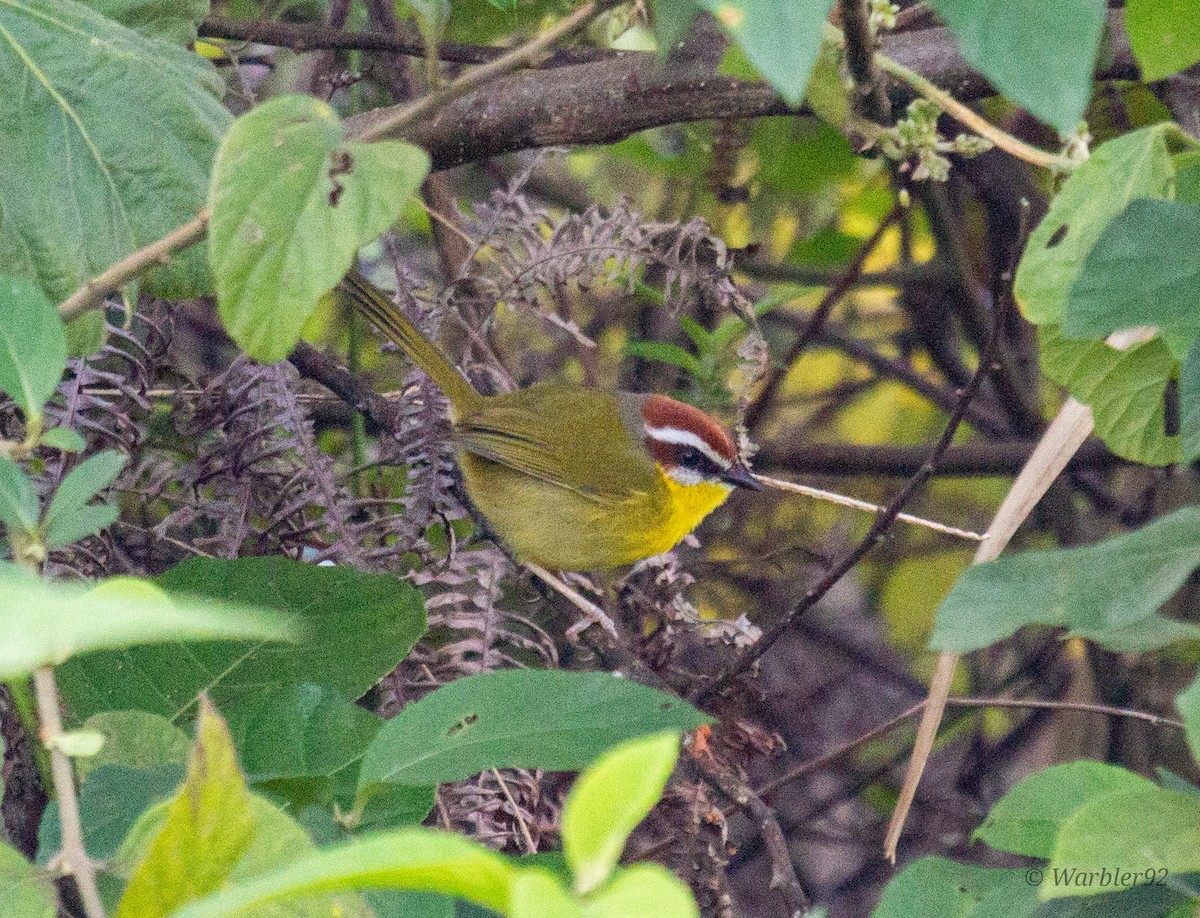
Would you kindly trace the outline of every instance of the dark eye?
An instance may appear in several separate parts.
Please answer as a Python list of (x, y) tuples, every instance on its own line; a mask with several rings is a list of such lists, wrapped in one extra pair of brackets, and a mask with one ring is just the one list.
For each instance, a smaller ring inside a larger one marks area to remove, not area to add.
[(684, 446), (678, 453), (678, 461), (680, 465), (690, 468), (697, 469), (705, 464), (706, 457), (697, 449), (691, 446)]

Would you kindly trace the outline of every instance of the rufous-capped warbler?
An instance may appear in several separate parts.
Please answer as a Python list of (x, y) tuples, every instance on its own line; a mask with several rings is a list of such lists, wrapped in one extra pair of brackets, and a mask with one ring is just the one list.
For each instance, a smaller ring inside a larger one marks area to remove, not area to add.
[(476, 506), (520, 559), (557, 570), (588, 570), (621, 566), (671, 549), (727, 498), (734, 486), (760, 489), (725, 429), (701, 410), (666, 396), (591, 389), (575, 385), (542, 383), (508, 393), (488, 397), (475, 390), (434, 343), (419, 332), (379, 288), (354, 271), (343, 282), (341, 290), (356, 309), (392, 340), (434, 382), (449, 400), (453, 439), (467, 492)]

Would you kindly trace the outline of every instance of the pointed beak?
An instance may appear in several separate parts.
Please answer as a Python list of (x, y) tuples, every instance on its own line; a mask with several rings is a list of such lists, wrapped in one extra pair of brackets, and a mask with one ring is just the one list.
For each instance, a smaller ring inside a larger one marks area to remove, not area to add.
[(756, 479), (751, 471), (742, 461), (738, 460), (721, 476), (722, 480), (733, 485), (755, 491), (763, 490), (763, 485)]

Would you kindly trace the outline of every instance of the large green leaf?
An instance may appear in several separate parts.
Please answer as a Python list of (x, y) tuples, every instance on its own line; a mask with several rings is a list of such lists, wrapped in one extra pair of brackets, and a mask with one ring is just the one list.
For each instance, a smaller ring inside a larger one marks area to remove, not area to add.
[(1078, 761), (1047, 768), (1023, 780), (993, 806), (984, 822), (975, 832), (973, 838), (982, 840), (995, 849), (1047, 859), (1053, 855), (1058, 832), (1063, 822), (1084, 805), (1098, 796), (1120, 790), (1140, 789), (1153, 784), (1129, 770), (1098, 762)]
[(183, 765), (187, 760), (189, 741), (185, 733), (165, 718), (144, 711), (112, 711), (95, 714), (84, 722), (83, 729), (96, 731), (104, 737), (104, 745), (97, 755), (76, 760), (76, 772), (83, 781), (97, 768), (107, 765), (120, 765), (134, 769), (160, 765)]
[(795, 105), (803, 99), (808, 80), (819, 53), (823, 35), (823, 27), (833, 0), (697, 0), (697, 5), (711, 12), (727, 33), (742, 49), (748, 59), (785, 100)]
[(347, 273), (359, 248), (377, 237), (395, 221), (429, 169), (429, 158), (421, 149), (402, 142), (363, 143), (344, 140), (342, 124), (330, 106), (309, 96), (294, 95), (277, 98), (255, 108), (237, 120), (222, 143), (216, 159), (210, 196), (209, 253), (215, 279), (221, 316), (229, 333), (250, 356), (267, 362), (286, 358), (300, 337), (301, 328), (322, 297)]
[(932, 5), (955, 33), (967, 61), (1007, 96), (1065, 135), (1075, 133), (1090, 98), (1097, 48), (1105, 18), (1106, 0), (1059, 0), (1053, 4), (1037, 0), (932, 0)]
[(1167, 196), (1174, 170), (1167, 146), (1167, 135), (1176, 129), (1168, 125), (1158, 125), (1119, 136), (1099, 146), (1066, 180), (1031, 236), (1017, 268), (1014, 293), (1024, 316), (1036, 325), (1061, 323), (1072, 286), (1082, 271), (1085, 259), (1110, 221), (1134, 199)]
[(404, 829), (375, 835), (320, 850), (260, 877), (227, 888), (175, 913), (171, 918), (227, 918), (298, 895), (350, 889), (395, 888), (425, 890), (463, 898), (499, 912), (507, 911), (509, 888), (517, 870), (506, 858), (460, 836), (422, 829)]
[(360, 789), (387, 782), (417, 785), (432, 785), (466, 778), (492, 767), (518, 767), (566, 770), (583, 768), (611, 746), (628, 739), (666, 730), (682, 732), (710, 722), (709, 718), (678, 698), (609, 674), (524, 669), (485, 673), (452, 682), (410, 705), (385, 724), (368, 749), (360, 771)]
[(1161, 79), (1200, 61), (1200, 20), (1192, 0), (1127, 0), (1124, 22), (1134, 54), (1141, 66), (1143, 79), (1148, 81)]
[(40, 871), (16, 850), (0, 842), (0, 913), (7, 918), (54, 918), (58, 914), (54, 886), (51, 878)]
[(591, 892), (606, 880), (619, 860), (627, 838), (658, 801), (675, 765), (679, 748), (679, 734), (672, 732), (626, 742), (605, 753), (582, 774), (573, 787), (563, 810), (562, 823), (563, 850), (574, 877), (574, 890), (581, 895)]
[(363, 574), (348, 568), (311, 565), (280, 557), (231, 560), (193, 559), (162, 575), (156, 582), (172, 595), (202, 597), (278, 610), (298, 630), (298, 641), (289, 645), (209, 643), (131, 649), (74, 660), (59, 672), (59, 685), (73, 713), (82, 718), (101, 710), (147, 710), (174, 719), (191, 712), (199, 692), (206, 692), (223, 708), (237, 700), (248, 702), (268, 695), (275, 685), (316, 682), (354, 701), (401, 661), (426, 629), (422, 596), (414, 587), (392, 576)]
[[(106, 860), (112, 857), (140, 816), (151, 806), (169, 798), (175, 793), (184, 774), (183, 764), (177, 763), (133, 767), (117, 764), (104, 764), (90, 772), (80, 791), (79, 808), (86, 850), (95, 859)], [(39, 863), (48, 863), (61, 847), (61, 816), (55, 800), (49, 804), (39, 827)]]
[[(0, 271), (35, 277), (50, 299), (61, 300), (89, 278), (138, 247), (157, 240), (195, 216), (204, 203), (212, 157), (231, 118), (219, 100), (225, 86), (208, 62), (181, 47), (138, 34), (74, 0), (0, 0), (0, 72), (9, 100), (0, 110), (0, 146), (5, 152), (5, 167), (0, 172)], [(193, 296), (206, 291), (209, 279), (202, 251), (192, 250), (176, 256), (141, 279), (145, 290), (169, 297)]]
[(345, 803), (352, 803), (357, 776), (357, 767), (369, 743), (384, 722), (380, 718), (330, 689), (309, 682), (272, 687), (260, 697), (250, 698), (230, 710), (229, 725), (244, 768), (252, 781), (258, 784), (266, 782), (272, 793), (295, 798), (297, 794), (332, 801), (335, 787), (343, 792), (338, 797)]
[[(1147, 884), (1147, 879), (1200, 871), (1200, 798), (1193, 794), (1162, 788), (1148, 782), (1143, 786), (1096, 796), (1063, 822), (1039, 894), (1046, 899), (1105, 893), (1121, 887), (1122, 880), (1112, 874), (1117, 870), (1142, 878), (1140, 883)], [(1106, 868), (1112, 878), (1108, 884), (1101, 882), (1076, 883), (1071, 880), (1076, 873), (1103, 877)]]
[[(54, 391), (66, 366), (66, 335), (63, 323), (55, 307), (46, 297), (43, 291), (28, 278), (2, 275), (0, 279), (0, 389), (21, 408), (27, 419), (40, 419), (43, 407)], [(3, 226), (3, 211), (0, 209), (0, 233)]]
[(642, 863), (616, 872), (611, 882), (586, 900), (583, 910), (587, 918), (699, 918), (699, 910), (689, 887), (660, 864)]
[(1021, 626), (1035, 623), (1066, 627), (1071, 634), (1095, 640), (1111, 648), (1124, 651), (1143, 651), (1161, 647), (1175, 640), (1200, 638), (1200, 626), (1155, 615), (1200, 563), (1200, 507), (1186, 507), (1137, 530), (1091, 546), (1058, 550), (1028, 552), (969, 567), (959, 578), (939, 609), (930, 646), (943, 651), (965, 652), (985, 647), (1011, 635)]
[(873, 918), (977, 918), (1031, 918), (1039, 909), (1036, 884), (1029, 884), (1027, 869), (998, 869), (959, 863), (934, 857), (925, 857), (909, 865), (887, 885)]
[(1181, 360), (1200, 329), (1200, 265), (1195, 257), (1200, 248), (1200, 207), (1162, 199), (1137, 199), (1111, 221), (1087, 257), (1083, 270), (1072, 287), (1063, 324), (1064, 333), (1073, 338), (1104, 338), (1117, 330), (1140, 326), (1155, 326), (1168, 333), (1166, 342), (1183, 341), (1184, 349), (1173, 354)]
[[(115, 860), (117, 870), (128, 873), (130, 879), (117, 911), (118, 918), (161, 918), (172, 910), (225, 885), (249, 879), (314, 852), (314, 846), (301, 826), (267, 801), (249, 792), (239, 769), (230, 737), (221, 719), (209, 705), (202, 706), (198, 721), (196, 742), (190, 756), (186, 781), (173, 798), (146, 812), (131, 829)], [(321, 896), (256, 913), (256, 918), (322, 918), (333, 914), (349, 918), (366, 918), (370, 914), (359, 897), (345, 896)]]
[(209, 15), (210, 0), (85, 0), (86, 4), (111, 19), (152, 38), (158, 38), (184, 46), (196, 40), (198, 25)]
[(108, 648), (164, 641), (213, 639), (240, 640), (250, 639), (273, 640), (287, 639), (294, 631), (270, 611), (210, 602), (175, 601), (155, 590), (127, 591), (122, 595), (78, 589), (64, 584), (52, 584), (30, 576), (10, 565), (0, 565), (0, 679), (9, 679), (33, 671), (37, 666), (61, 664), (73, 655)]
[(1152, 465), (1166, 465), (1178, 462), (1181, 457), (1180, 436), (1167, 434), (1166, 391), (1177, 371), (1178, 364), (1166, 342), (1160, 336), (1120, 351), (1101, 341), (1079, 341), (1063, 338), (1059, 326), (1046, 325), (1039, 328), (1038, 336), (1043, 370), (1048, 378), (1066, 387), (1072, 396), (1091, 407), (1097, 433), (1114, 453), (1130, 460)]

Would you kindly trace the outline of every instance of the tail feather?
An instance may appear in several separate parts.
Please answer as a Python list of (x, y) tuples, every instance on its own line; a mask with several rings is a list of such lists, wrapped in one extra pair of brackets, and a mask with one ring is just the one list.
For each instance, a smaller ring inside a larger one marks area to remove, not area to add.
[(440, 348), (413, 326), (383, 291), (356, 271), (352, 271), (342, 282), (341, 290), (354, 308), (399, 346), (403, 353), (425, 372), (449, 400), (456, 415), (467, 414), (480, 397), (479, 393), (455, 368)]

